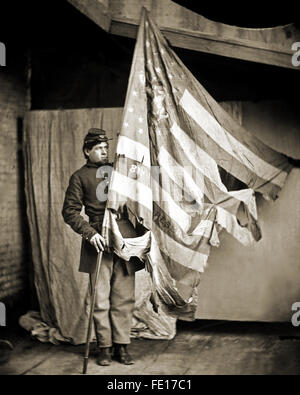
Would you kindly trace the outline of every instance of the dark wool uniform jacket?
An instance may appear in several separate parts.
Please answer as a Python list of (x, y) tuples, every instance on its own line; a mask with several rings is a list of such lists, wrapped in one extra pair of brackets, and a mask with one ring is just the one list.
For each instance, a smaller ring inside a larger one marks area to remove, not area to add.
[[(91, 273), (95, 270), (97, 259), (97, 252), (94, 246), (91, 245), (89, 241), (96, 233), (101, 233), (102, 225), (106, 203), (104, 199), (107, 194), (103, 196), (103, 202), (98, 198), (100, 194), (101, 190), (107, 193), (110, 172), (113, 164), (97, 165), (88, 161), (87, 163), (73, 174), (70, 178), (68, 187), (65, 196), (62, 212), (64, 220), (73, 230), (82, 236), (81, 252), (79, 270), (80, 272)], [(132, 225), (127, 221), (121, 220), (118, 225), (123, 237), (135, 237), (136, 233)], [(137, 259), (132, 258), (129, 262), (125, 262), (128, 273), (132, 273), (144, 267), (144, 265)], [(84, 219), (81, 213), (83, 205), (85, 209), (85, 213), (89, 218), (89, 222)], [(98, 197), (97, 196), (97, 187), (98, 189)]]

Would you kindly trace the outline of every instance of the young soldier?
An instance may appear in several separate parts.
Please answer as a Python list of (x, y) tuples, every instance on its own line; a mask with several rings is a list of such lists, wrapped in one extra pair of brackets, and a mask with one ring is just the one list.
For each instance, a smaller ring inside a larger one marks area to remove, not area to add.
[[(105, 209), (106, 201), (99, 196), (99, 190), (97, 195), (97, 188), (101, 182), (108, 183), (109, 164), (108, 159), (108, 139), (105, 132), (101, 129), (91, 128), (84, 139), (83, 148), (84, 155), (87, 160), (86, 164), (78, 170), (71, 176), (65, 198), (62, 213), (65, 222), (76, 232), (82, 236), (82, 244), (79, 271), (90, 273), (91, 282), (94, 275), (98, 251), (104, 251), (100, 268), (99, 280), (95, 305), (94, 318), (97, 346), (99, 350), (97, 363), (102, 366), (110, 365), (112, 354), (120, 362), (124, 364), (133, 364), (134, 362), (127, 350), (127, 346), (130, 342), (130, 332), (135, 299), (134, 294), (135, 272), (130, 265), (114, 254), (105, 252), (105, 239), (101, 236), (102, 223)], [(80, 214), (83, 205), (86, 214), (90, 218), (88, 223)]]

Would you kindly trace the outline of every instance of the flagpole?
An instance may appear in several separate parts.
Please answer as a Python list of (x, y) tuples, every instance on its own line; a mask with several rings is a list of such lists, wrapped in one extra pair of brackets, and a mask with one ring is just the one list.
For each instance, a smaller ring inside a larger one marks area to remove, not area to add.
[[(100, 251), (97, 256), (97, 260), (96, 264), (94, 280), (92, 284), (92, 290), (91, 303), (89, 321), (87, 335), (85, 351), (84, 359), (83, 364), (83, 374), (86, 374), (87, 370), (89, 356), (90, 340), (91, 334), (91, 330), (93, 322), (94, 310), (96, 297), (96, 293), (99, 276), (102, 259), (103, 255), (103, 251)], [(104, 230), (105, 226), (104, 226), (107, 215), (107, 204), (108, 200), (107, 198), (102, 226), (102, 230), (101, 235), (105, 235)]]
[(94, 280), (92, 286), (92, 291), (91, 304), (89, 320), (87, 335), (85, 351), (84, 359), (83, 364), (83, 374), (86, 374), (87, 370), (88, 361), (89, 355), (90, 342), (91, 334), (91, 330), (93, 322), (94, 308), (95, 306), (96, 292), (98, 281), (101, 264), (103, 254), (103, 250), (98, 253)]

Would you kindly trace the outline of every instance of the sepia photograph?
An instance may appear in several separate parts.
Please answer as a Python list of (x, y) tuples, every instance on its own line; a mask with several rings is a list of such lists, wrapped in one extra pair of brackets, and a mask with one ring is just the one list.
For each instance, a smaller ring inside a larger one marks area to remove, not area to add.
[(99, 390), (121, 392), (196, 391), (203, 376), (283, 376), (300, 375), (300, 17), (292, 3), (278, 2), (268, 6), (260, 2), (221, 3), (185, 0), (2, 0), (0, 7), (0, 303), (0, 376), (102, 376), (97, 382)]

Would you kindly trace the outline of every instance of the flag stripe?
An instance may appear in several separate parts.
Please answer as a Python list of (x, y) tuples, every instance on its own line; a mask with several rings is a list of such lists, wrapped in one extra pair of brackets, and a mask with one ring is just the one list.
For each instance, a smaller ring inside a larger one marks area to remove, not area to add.
[(184, 167), (180, 166), (175, 160), (169, 153), (164, 146), (161, 146), (159, 152), (158, 157), (158, 161), (161, 167), (174, 182), (178, 185), (192, 197), (199, 205), (203, 205), (203, 199), (204, 195), (203, 192), (198, 185), (201, 183), (199, 178), (197, 185), (193, 179)]
[[(153, 169), (145, 166), (142, 163), (127, 157), (118, 157), (118, 159), (115, 167), (115, 171), (130, 179), (141, 183), (147, 187), (151, 189), (151, 181), (152, 173), (151, 175)], [(114, 187), (115, 189), (118, 188), (117, 183)]]
[(169, 273), (170, 273), (172, 278), (177, 281), (185, 284), (190, 286), (192, 289), (198, 283), (199, 279), (200, 278), (196, 275), (195, 270), (188, 267), (184, 265), (176, 260), (171, 259), (170, 256), (166, 255), (160, 248), (160, 253), (163, 259), (163, 262), (165, 262), (168, 268)]
[[(241, 193), (234, 191), (228, 191), (226, 187), (221, 180), (216, 162), (195, 143), (175, 122), (170, 130), (173, 135), (176, 139), (178, 144), (181, 143), (186, 149), (180, 159), (182, 160), (184, 155), (188, 161), (190, 161), (196, 169), (200, 171), (205, 176), (204, 189), (204, 193), (212, 202), (213, 196), (217, 197), (213, 202), (221, 204), (227, 200), (232, 198), (243, 202), (248, 206), (250, 212), (254, 218), (257, 218), (255, 199), (251, 190), (245, 190)], [(196, 176), (196, 179), (201, 179), (201, 176)], [(253, 199), (248, 199), (251, 195)], [(225, 206), (229, 206), (226, 202)], [(213, 191), (213, 194), (209, 193)], [(254, 198), (254, 204), (252, 203)], [(188, 156), (185, 154), (188, 153)]]
[[(152, 191), (150, 188), (136, 180), (132, 179), (121, 174), (117, 171), (114, 171), (112, 177), (112, 183), (110, 189), (112, 191), (119, 195), (119, 191), (121, 191), (122, 195), (135, 201), (139, 202), (143, 202), (143, 204), (148, 210), (152, 211)], [(109, 196), (110, 202), (112, 197)]]
[[(107, 202), (107, 209), (112, 209), (116, 211), (120, 210), (122, 213), (123, 206), (125, 203), (127, 208), (139, 221), (143, 225), (148, 229), (151, 229), (152, 219), (152, 209), (151, 211), (142, 203), (132, 199), (129, 197), (121, 194), (121, 193), (111, 190), (109, 195), (109, 199)], [(102, 224), (105, 225), (105, 223)]]
[(207, 262), (208, 255), (197, 252), (183, 246), (165, 233), (153, 222), (152, 225), (152, 231), (154, 236), (156, 240), (159, 240), (159, 246), (161, 250), (173, 260), (179, 260), (183, 264), (188, 267), (197, 271), (203, 272)]
[(182, 93), (186, 88), (197, 99), (206, 110), (208, 112), (222, 125), (223, 129), (261, 159), (271, 165), (288, 173), (292, 167), (288, 162), (286, 157), (282, 154), (276, 151), (266, 144), (252, 133), (249, 132), (228, 113), (214, 99), (199, 83), (191, 74), (188, 70), (189, 78), (188, 77), (189, 84), (182, 89)]
[(227, 192), (227, 188), (222, 182), (219, 172), (218, 167), (214, 159), (213, 159), (190, 138), (179, 126), (175, 121), (173, 125), (170, 130), (170, 131), (177, 141), (177, 143), (186, 148), (184, 152), (188, 152), (189, 156), (188, 157), (192, 164), (212, 181), (221, 190)]
[(135, 141), (130, 138), (126, 136), (120, 135), (118, 141), (116, 152), (119, 155), (125, 155), (126, 157), (141, 163), (145, 166), (149, 168), (151, 167), (149, 148), (142, 144), (142, 143)]
[[(209, 198), (212, 203), (217, 204), (225, 209), (230, 213), (235, 215), (242, 200), (245, 204), (255, 219), (257, 215), (255, 207), (255, 197), (250, 189), (246, 197), (246, 193), (233, 193), (232, 195), (219, 190), (217, 186), (206, 177), (203, 177), (204, 183), (202, 182), (201, 177), (197, 175), (197, 169), (196, 172), (196, 179), (199, 180), (196, 184), (192, 179), (188, 172), (193, 170), (194, 166), (186, 166), (183, 173), (181, 170), (182, 168), (182, 163), (178, 164), (173, 157), (169, 154), (167, 150), (162, 146), (158, 157), (162, 168), (161, 172), (166, 171), (167, 175), (171, 177), (174, 182), (183, 184), (182, 177), (184, 177), (184, 186), (188, 187), (188, 193), (196, 200), (198, 190), (202, 192), (198, 186), (201, 182), (203, 185), (202, 189), (203, 189), (205, 195)], [(196, 203), (194, 206), (194, 211), (200, 211), (203, 204), (203, 200), (199, 207)], [(184, 160), (185, 154), (181, 155), (180, 160)], [(169, 185), (166, 181), (162, 186), (164, 189), (164, 185)], [(190, 177), (185, 177), (187, 173)], [(192, 203), (190, 207), (192, 210)]]
[(181, 129), (185, 131), (189, 136), (192, 139), (214, 159), (218, 165), (248, 186), (252, 189), (259, 192), (272, 199), (276, 199), (278, 192), (281, 188), (270, 181), (261, 178), (256, 174), (245, 167), (236, 159), (233, 157), (205, 133), (199, 125), (183, 110), (180, 121)]
[(170, 216), (172, 216), (173, 220), (177, 223), (177, 225), (181, 227), (182, 231), (188, 232), (191, 224), (191, 217), (177, 204), (169, 193), (160, 186), (158, 182), (153, 179), (152, 178), (153, 201), (159, 203), (164, 211)]
[[(170, 179), (166, 173), (161, 172), (161, 177), (159, 177), (159, 181), (153, 176), (152, 181), (153, 201), (159, 204), (162, 208), (183, 231), (190, 234), (195, 235), (209, 237), (210, 230), (209, 230), (212, 225), (212, 221), (201, 220), (201, 225), (196, 227), (192, 232), (189, 231), (192, 225), (192, 219), (195, 223), (195, 214), (197, 214), (200, 222), (200, 218), (198, 210), (195, 211), (196, 207), (194, 207), (194, 212), (192, 212), (193, 216), (189, 215), (181, 206), (181, 202), (183, 198), (182, 193), (182, 189)], [(117, 172), (126, 177), (128, 172), (128, 167), (137, 162), (135, 162), (125, 158), (119, 158), (117, 169)], [(114, 181), (115, 187), (111, 186), (110, 190), (115, 194), (116, 197), (110, 196), (109, 201), (122, 199), (122, 203), (126, 203), (127, 197), (120, 195), (120, 193), (115, 191), (119, 188), (119, 183)], [(139, 180), (141, 183), (147, 179), (141, 176)], [(194, 205), (192, 204), (189, 206), (191, 211)], [(143, 168), (145, 172), (149, 169)], [(185, 208), (187, 207), (187, 203), (185, 201)], [(164, 188), (160, 185), (160, 181), (164, 187)], [(176, 200), (173, 198), (176, 196)], [(173, 191), (177, 190), (177, 192)]]
[[(159, 288), (160, 292), (168, 298), (170, 297), (168, 293), (170, 293), (175, 300), (177, 305), (185, 303), (190, 303), (195, 288), (199, 284), (201, 273), (191, 269), (190, 269), (171, 259), (160, 250), (155, 240), (153, 238), (152, 241), (151, 250), (149, 255), (153, 262), (163, 263), (161, 264), (153, 264), (152, 269), (154, 273), (153, 277), (156, 285)], [(175, 286), (171, 287), (169, 285), (175, 282)], [(167, 288), (167, 294), (164, 288)]]
[(153, 209), (153, 220), (160, 229), (169, 236), (175, 241), (186, 248), (188, 248), (191, 250), (200, 252), (208, 255), (210, 250), (209, 242), (209, 238), (185, 234), (176, 224), (168, 214), (164, 212), (162, 208), (155, 203), (154, 202)]
[(249, 245), (253, 243), (254, 239), (251, 232), (245, 227), (241, 227), (238, 223), (236, 216), (229, 213), (221, 207), (217, 205), (217, 215), (216, 219), (219, 225), (226, 229), (228, 233), (229, 233), (244, 245)]
[(172, 221), (176, 222), (176, 225), (181, 228), (182, 232), (195, 236), (203, 236), (207, 238), (210, 236), (212, 224), (214, 223), (210, 220), (202, 219), (200, 223), (200, 215), (197, 216), (199, 224), (191, 230), (193, 219), (195, 220), (195, 216), (196, 215), (192, 216), (186, 213), (173, 199), (170, 194), (163, 189), (159, 184), (159, 183), (153, 180), (153, 201), (158, 203), (162, 209), (168, 216), (172, 218)]
[(277, 168), (266, 162), (256, 155), (225, 130), (211, 114), (192, 96), (188, 90), (185, 90), (180, 102), (182, 107), (194, 120), (218, 145), (229, 153), (233, 157), (238, 160), (241, 164), (257, 174), (261, 178), (268, 180), (272, 180), (272, 183), (281, 187), (283, 186), (287, 173), (284, 171)]
[[(203, 211), (201, 214), (201, 218), (199, 215), (199, 222), (191, 232), (189, 230), (192, 224), (192, 220), (195, 216), (188, 215), (173, 199), (172, 196), (155, 181), (153, 179), (153, 201), (160, 205), (164, 212), (176, 222), (177, 226), (187, 233), (192, 236), (203, 236), (207, 238), (210, 236), (213, 224), (213, 220), (209, 219), (202, 219), (206, 218)], [(222, 218), (227, 217), (219, 223), (230, 231), (232, 228), (235, 238), (242, 239), (244, 244), (250, 243), (252, 242), (252, 238), (248, 229), (239, 226), (235, 219), (234, 215), (238, 208), (234, 208), (234, 213), (230, 213), (231, 206), (228, 207), (224, 204)], [(236, 194), (243, 194), (244, 192), (249, 195), (249, 189), (244, 191), (236, 191)], [(250, 211), (255, 213), (255, 198), (252, 202), (254, 206)], [(171, 185), (171, 179), (169, 182), (165, 182), (163, 186), (167, 187)], [(242, 230), (242, 236), (238, 235), (238, 231)], [(193, 214), (197, 214), (196, 210)], [(233, 224), (230, 227), (229, 224)], [(246, 196), (244, 200), (246, 201)]]

